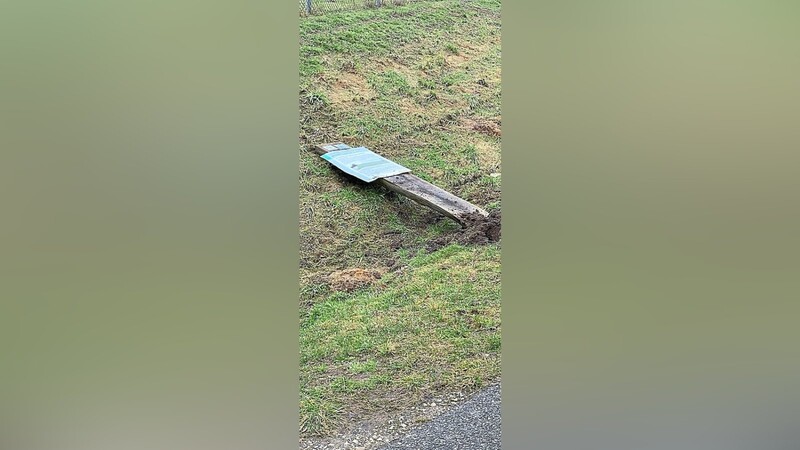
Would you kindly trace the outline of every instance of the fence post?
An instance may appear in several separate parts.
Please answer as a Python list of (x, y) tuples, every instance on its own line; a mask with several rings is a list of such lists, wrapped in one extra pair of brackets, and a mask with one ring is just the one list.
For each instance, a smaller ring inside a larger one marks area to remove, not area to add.
[(375, 5), (376, 7), (380, 7), (382, 3), (382, 1), (380, 0), (375, 0)]
[(310, 15), (311, 13), (312, 4), (312, 0), (306, 0), (306, 13)]

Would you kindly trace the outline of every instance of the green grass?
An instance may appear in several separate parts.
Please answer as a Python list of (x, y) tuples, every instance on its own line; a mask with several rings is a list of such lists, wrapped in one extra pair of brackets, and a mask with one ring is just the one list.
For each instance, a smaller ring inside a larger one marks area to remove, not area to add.
[(300, 324), (301, 374), (301, 416), (306, 418), (300, 428), (308, 435), (332, 430), (339, 410), (366, 416), (378, 405), (381, 410), (401, 407), (432, 389), (475, 389), (499, 374), (500, 324), (500, 293), (498, 287), (500, 272), (499, 250), (495, 247), (467, 248), (453, 245), (431, 254), (423, 254), (411, 259), (407, 270), (400, 274), (387, 277), (378, 286), (351, 295), (332, 297), (302, 311)]
[[(300, 301), (300, 428), (303, 436), (332, 434), (348, 420), (369, 417), (379, 411), (411, 405), (429, 393), (476, 389), (500, 374), (500, 245), (477, 247), (449, 246), (430, 253), (425, 248), (429, 240), (458, 231), (457, 224), (395, 193), (347, 179), (307, 149), (307, 145), (339, 140), (349, 144), (366, 146), (412, 169), (416, 175), (490, 210), (501, 209), (500, 138), (477, 131), (473, 125), (487, 121), (500, 125), (500, 34), (499, 1), (481, 0), (466, 3), (448, 0), (309, 17), (301, 20), (300, 77), (301, 134), (300, 167), (301, 296)], [(378, 269), (385, 273), (378, 282), (351, 292), (337, 292), (329, 285), (327, 276), (335, 271), (353, 268)]]

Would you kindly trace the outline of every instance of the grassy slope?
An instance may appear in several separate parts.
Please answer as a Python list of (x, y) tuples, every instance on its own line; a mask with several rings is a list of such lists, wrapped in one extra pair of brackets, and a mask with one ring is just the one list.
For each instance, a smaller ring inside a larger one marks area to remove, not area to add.
[[(500, 208), (500, 138), (486, 131), (500, 126), (500, 52), (499, 1), (466, 2), (447, 0), (439, 2), (421, 2), (399, 7), (331, 14), (301, 20), (301, 41), (301, 312), (301, 430), (305, 435), (322, 434), (340, 427), (344, 418), (363, 418), (378, 410), (406, 406), (431, 391), (479, 387), (486, 380), (498, 375), (500, 342), (499, 289), (499, 247), (447, 247), (428, 255), (423, 246), (428, 239), (457, 230), (454, 224), (402, 197), (345, 179), (305, 149), (305, 145), (340, 140), (350, 144), (367, 146), (414, 170), (415, 174), (490, 210)], [(335, 270), (355, 267), (378, 268), (388, 271), (376, 285), (351, 293), (333, 292), (324, 278)]]

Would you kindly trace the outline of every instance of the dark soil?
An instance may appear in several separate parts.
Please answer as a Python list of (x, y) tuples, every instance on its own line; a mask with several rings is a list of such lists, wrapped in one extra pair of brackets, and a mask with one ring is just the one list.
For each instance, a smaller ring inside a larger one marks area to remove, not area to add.
[(500, 241), (501, 235), (501, 213), (499, 210), (490, 212), (489, 217), (485, 217), (477, 213), (472, 213), (468, 215), (462, 216), (463, 227), (459, 230), (449, 234), (441, 236), (428, 242), (426, 249), (430, 252), (434, 251), (453, 243), (457, 243), (463, 245), (485, 245)]
[(473, 126), (473, 130), (492, 136), (498, 136), (498, 137), (502, 135), (501, 129), (498, 124), (490, 122), (486, 122), (484, 123), (478, 123)]

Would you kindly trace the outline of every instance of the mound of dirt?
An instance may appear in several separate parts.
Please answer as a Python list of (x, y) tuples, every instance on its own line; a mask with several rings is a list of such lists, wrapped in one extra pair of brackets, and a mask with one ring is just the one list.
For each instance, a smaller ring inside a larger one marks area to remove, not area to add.
[(492, 136), (501, 136), (502, 133), (500, 128), (497, 124), (490, 122), (485, 122), (483, 123), (477, 123), (473, 125), (472, 129), (479, 132)]
[(468, 215), (462, 216), (463, 228), (458, 231), (432, 240), (426, 245), (426, 249), (431, 252), (453, 243), (457, 243), (463, 245), (485, 245), (500, 241), (501, 237), (501, 211), (492, 211), (487, 218), (477, 213), (472, 213)]
[(501, 215), (500, 211), (492, 211), (487, 218), (477, 213), (473, 213), (461, 218), (465, 223), (465, 227), (462, 231), (462, 236), (459, 242), (467, 244), (475, 244), (482, 245), (499, 241), (501, 236)]
[(368, 285), (381, 278), (382, 272), (375, 269), (352, 268), (331, 273), (327, 278), (328, 284), (333, 290), (350, 292), (354, 290)]

